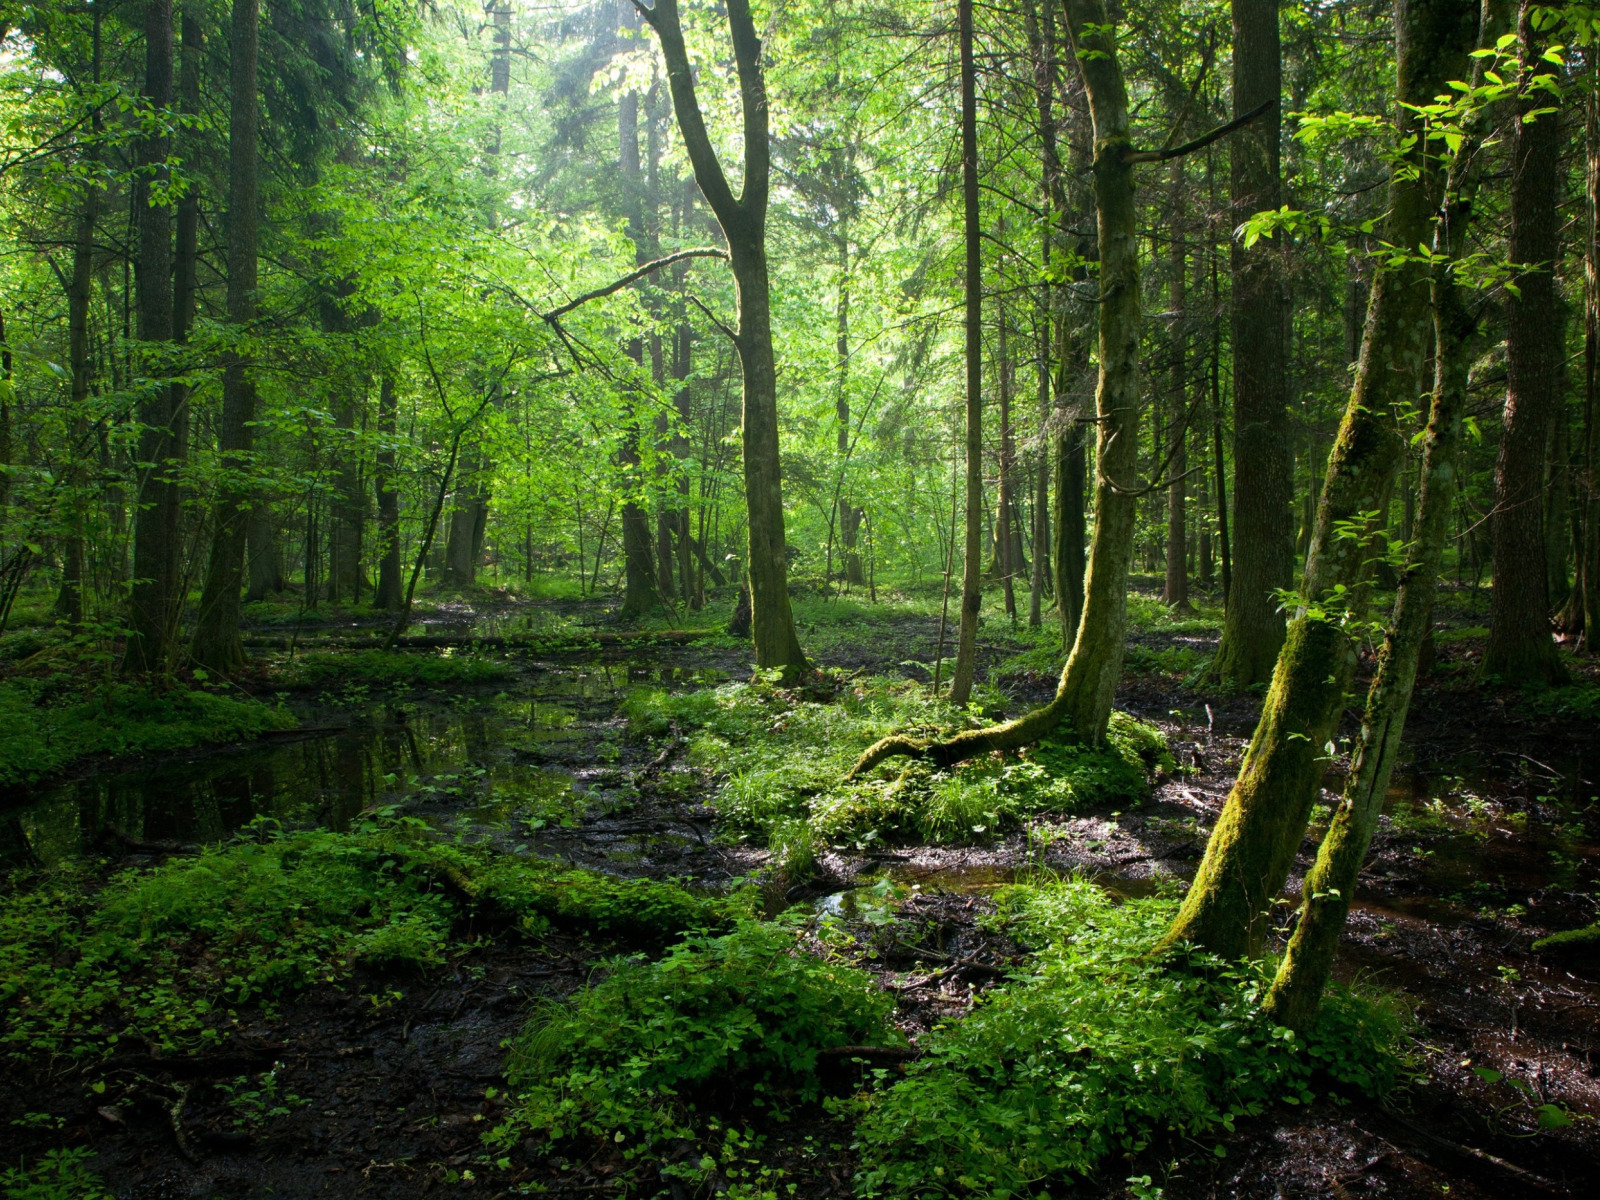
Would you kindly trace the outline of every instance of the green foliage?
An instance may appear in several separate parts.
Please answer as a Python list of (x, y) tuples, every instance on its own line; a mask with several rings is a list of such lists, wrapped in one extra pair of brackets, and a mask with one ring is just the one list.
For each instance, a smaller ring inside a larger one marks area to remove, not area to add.
[(25, 1162), (0, 1172), (0, 1196), (7, 1200), (114, 1200), (113, 1194), (87, 1166), (93, 1152), (82, 1148), (65, 1148), (46, 1151), (32, 1168)]
[(285, 686), (308, 688), (339, 688), (362, 687), (394, 688), (415, 687), (450, 688), (498, 682), (509, 678), (513, 671), (503, 659), (473, 654), (458, 655), (449, 652), (368, 650), (351, 652), (319, 652), (303, 655), (284, 668), (280, 679)]
[(209, 691), (175, 688), (160, 692), (126, 683), (102, 682), (82, 692), (55, 676), (44, 678), (15, 678), (0, 683), (0, 787), (27, 785), (66, 769), (85, 758), (103, 754), (118, 757), (173, 751), (209, 743), (223, 743), (295, 726), (296, 720), (286, 710)]
[(998, 892), (999, 920), (1022, 941), (1040, 947), (1033, 976), (1001, 988), (965, 1020), (935, 1030), (925, 1057), (875, 1102), (859, 1132), (865, 1168), (858, 1182), (865, 1196), (923, 1197), (962, 1192), (994, 1197), (1034, 1195), (1040, 1183), (1089, 1174), (1107, 1156), (1135, 1154), (1163, 1135), (1206, 1138), (1275, 1103), (1304, 1104), (1321, 1081), (1366, 1092), (1382, 1092), (1397, 1078), (1400, 1023), (1394, 1009), (1341, 992), (1330, 992), (1315, 1030), (1304, 1040), (1264, 1019), (1257, 1003), (1271, 975), (1259, 964), (1231, 965), (1198, 953), (1154, 954), (1176, 908), (1172, 898), (1133, 900), (1119, 905), (1087, 880), (1069, 879), (1038, 885), (1016, 885)]
[(445, 961), (455, 929), (476, 915), (538, 936), (554, 923), (655, 944), (726, 920), (731, 907), (665, 883), (610, 878), (488, 848), (441, 842), (418, 820), (369, 820), (351, 834), (316, 831), (280, 834), (265, 822), (249, 828), (239, 840), (186, 861), (120, 872), (94, 893), (82, 871), (48, 875), (0, 900), (0, 1043), (17, 1059), (43, 1054), (94, 1058), (131, 1037), (176, 1053), (216, 1042), (243, 1005), (270, 1006), (314, 983), (339, 981), (357, 967), (421, 973)]
[(690, 937), (654, 963), (635, 958), (618, 961), (604, 981), (563, 1003), (539, 1010), (512, 1047), (508, 1075), (520, 1095), (516, 1117), (496, 1134), (507, 1141), (528, 1127), (556, 1139), (578, 1133), (650, 1141), (689, 1134), (693, 1106), (783, 1107), (819, 1097), (818, 1068), (822, 1051), (843, 1045), (890, 1045), (894, 1039), (886, 1020), (894, 1004), (863, 971), (818, 959), (797, 948), (795, 933), (774, 925), (746, 921), (725, 935)]
[(934, 735), (982, 718), (981, 707), (966, 713), (928, 697), (917, 683), (877, 678), (852, 680), (829, 703), (755, 682), (674, 695), (657, 690), (636, 691), (624, 707), (636, 732), (659, 733), (672, 725), (691, 730), (691, 761), (723, 777), (714, 801), (726, 821), (764, 836), (788, 875), (808, 864), (817, 843), (866, 842), (898, 835), (942, 842), (973, 840), (1018, 824), (1028, 813), (1073, 811), (1092, 804), (1136, 804), (1148, 795), (1148, 772), (1171, 765), (1160, 731), (1126, 714), (1114, 714), (1105, 747), (1091, 749), (1069, 738), (1052, 738), (1017, 754), (970, 761), (944, 773), (913, 761), (896, 779), (863, 779), (846, 783), (843, 777), (862, 748), (891, 731)]

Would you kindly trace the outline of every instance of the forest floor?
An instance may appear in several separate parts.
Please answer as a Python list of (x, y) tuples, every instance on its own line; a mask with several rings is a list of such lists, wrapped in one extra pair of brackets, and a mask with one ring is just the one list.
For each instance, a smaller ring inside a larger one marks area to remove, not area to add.
[[(744, 646), (728, 640), (470, 656), (451, 679), (319, 663), (321, 635), (365, 630), (361, 616), (290, 627), (305, 666), (278, 661), (258, 687), (282, 693), (302, 729), (219, 750), (191, 751), (77, 773), (0, 812), (14, 861), (34, 871), (92, 858), (96, 874), (168, 861), (260, 818), (339, 829), (374, 811), (400, 811), (446, 829), (479, 828), (505, 847), (616, 875), (680, 880), (715, 889), (753, 880), (768, 916), (786, 908), (828, 923), (896, 1001), (894, 1021), (913, 1041), (963, 1015), (1024, 956), (985, 916), (998, 887), (1045, 872), (1086, 874), (1115, 896), (1143, 896), (1191, 876), (1253, 730), (1260, 696), (1217, 692), (1198, 677), (1216, 639), (1214, 618), (1175, 619), (1139, 600), (1118, 706), (1161, 727), (1178, 768), (1159, 775), (1148, 799), (1031, 814), (998, 836), (980, 830), (961, 844), (934, 844), (901, 834), (818, 844), (813, 869), (797, 877), (769, 870), (769, 850), (715, 808), (716, 773), (688, 760), (677, 727), (644, 731), (627, 717), (628, 697), (647, 687), (676, 695), (748, 673)], [(1074, 1186), (1082, 1195), (1293, 1197), (1594, 1195), (1600, 1171), (1600, 962), (1533, 951), (1535, 939), (1595, 922), (1600, 886), (1600, 680), (1584, 665), (1576, 687), (1532, 697), (1480, 688), (1472, 677), (1489, 599), (1463, 590), (1446, 595), (1436, 660), (1414, 703), (1407, 747), (1341, 948), (1340, 975), (1396, 991), (1414, 1012), (1407, 1081), (1382, 1101), (1326, 1098), (1274, 1107), (1216, 1142), (1166, 1139)], [(365, 969), (307, 989), (277, 1008), (243, 1010), (221, 1041), (192, 1055), (125, 1046), (102, 1058), (10, 1063), (0, 1105), (0, 1170), (6, 1196), (96, 1195), (80, 1181), (47, 1191), (36, 1168), (50, 1149), (88, 1147), (92, 1171), (122, 1200), (226, 1196), (408, 1196), (467, 1187), (487, 1195), (691, 1195), (628, 1160), (624, 1145), (582, 1144), (557, 1155), (536, 1139), (486, 1152), (482, 1135), (505, 1116), (507, 1051), (534, 1002), (578, 993), (614, 954), (640, 948), (628, 939), (570, 927), (530, 939), (477, 936), (420, 977)], [(783, 1120), (734, 1111), (711, 1178), (737, 1195), (849, 1196), (858, 1160), (850, 1121), (809, 1107)], [(802, 603), (802, 638), (820, 665), (838, 672), (926, 679), (939, 624), (936, 604)], [(428, 630), (442, 636), (615, 627), (599, 604), (486, 598), (430, 611)], [(991, 708), (1015, 710), (1050, 693), (1051, 640), (988, 614), (980, 639)], [(1315, 828), (1303, 848), (1291, 896), (1315, 850)], [(62, 1178), (87, 1179), (77, 1165), (56, 1160)]]

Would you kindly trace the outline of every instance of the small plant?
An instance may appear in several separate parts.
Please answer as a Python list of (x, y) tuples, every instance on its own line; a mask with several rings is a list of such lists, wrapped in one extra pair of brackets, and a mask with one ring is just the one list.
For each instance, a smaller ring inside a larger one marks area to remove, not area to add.
[(1160, 1136), (1204, 1138), (1276, 1103), (1300, 1104), (1312, 1100), (1314, 1084), (1381, 1093), (1397, 1078), (1399, 1021), (1391, 1007), (1331, 992), (1314, 1032), (1304, 1039), (1265, 1020), (1257, 1003), (1269, 977), (1255, 964), (1233, 965), (1193, 952), (1152, 953), (1175, 911), (1176, 899), (1156, 898), (1116, 903), (1088, 880), (1070, 879), (1043, 885), (1014, 885), (997, 893), (998, 918), (1022, 942), (1040, 947), (1034, 976), (998, 989), (967, 1019), (934, 1031), (924, 1057), (878, 1099), (861, 1126), (857, 1144), (866, 1163), (857, 1185), (866, 1196), (1031, 1195), (1042, 1182), (1090, 1174), (1106, 1157), (1137, 1154)]
[(234, 1128), (245, 1131), (258, 1130), (270, 1121), (288, 1115), (297, 1108), (306, 1106), (310, 1101), (291, 1092), (280, 1094), (277, 1078), (278, 1067), (276, 1063), (272, 1069), (256, 1077), (239, 1076), (230, 1084), (221, 1082), (216, 1086), (225, 1094), (227, 1106), (233, 1114)]
[(83, 1147), (48, 1150), (32, 1166), (25, 1160), (17, 1166), (0, 1171), (0, 1196), (7, 1200), (115, 1200), (114, 1196), (87, 1165), (93, 1154)]
[(695, 1136), (697, 1116), (731, 1106), (782, 1109), (820, 1097), (819, 1068), (825, 1051), (845, 1045), (891, 1045), (895, 1039), (886, 1019), (894, 1004), (862, 971), (816, 959), (797, 948), (795, 933), (776, 926), (746, 921), (725, 935), (689, 937), (658, 961), (620, 960), (604, 981), (567, 1001), (540, 1009), (512, 1047), (507, 1075), (520, 1096), (516, 1117), (494, 1135), (509, 1143), (530, 1128), (555, 1140), (585, 1134), (628, 1144), (635, 1151), (666, 1137)]

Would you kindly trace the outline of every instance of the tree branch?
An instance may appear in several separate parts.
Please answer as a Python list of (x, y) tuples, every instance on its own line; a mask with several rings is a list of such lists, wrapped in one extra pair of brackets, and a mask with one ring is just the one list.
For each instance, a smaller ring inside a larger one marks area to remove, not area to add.
[(730, 257), (726, 251), (714, 246), (683, 250), (645, 263), (606, 286), (586, 292), (556, 308), (539, 314), (546, 322), (554, 322), (563, 316), (586, 303), (615, 293), (657, 270), (688, 259), (710, 257), (726, 260)]
[(1129, 164), (1166, 161), (1193, 153), (1238, 130), (1266, 112), (1278, 101), (1274, 98), (1264, 102), (1248, 112), (1182, 145), (1168, 149), (1150, 151), (1127, 149), (1122, 156), (1123, 162)]

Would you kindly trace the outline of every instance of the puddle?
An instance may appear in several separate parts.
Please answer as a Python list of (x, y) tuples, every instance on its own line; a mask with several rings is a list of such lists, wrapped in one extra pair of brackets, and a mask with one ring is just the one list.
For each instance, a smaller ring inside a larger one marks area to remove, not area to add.
[[(367, 702), (353, 707), (305, 709), (303, 731), (222, 750), (200, 751), (122, 771), (108, 771), (41, 790), (0, 816), (0, 860), (51, 865), (127, 843), (216, 843), (261, 817), (292, 825), (346, 829), (361, 812), (391, 805), (443, 827), (475, 827), (595, 862), (616, 858), (618, 869), (649, 870), (663, 858), (663, 847), (703, 843), (706, 835), (683, 830), (665, 833), (616, 816), (631, 805), (632, 763), (619, 708), (632, 683), (662, 681), (662, 669), (621, 662), (535, 670), (497, 697), (457, 698), (451, 702)], [(667, 683), (683, 684), (690, 676), (668, 667)]]

